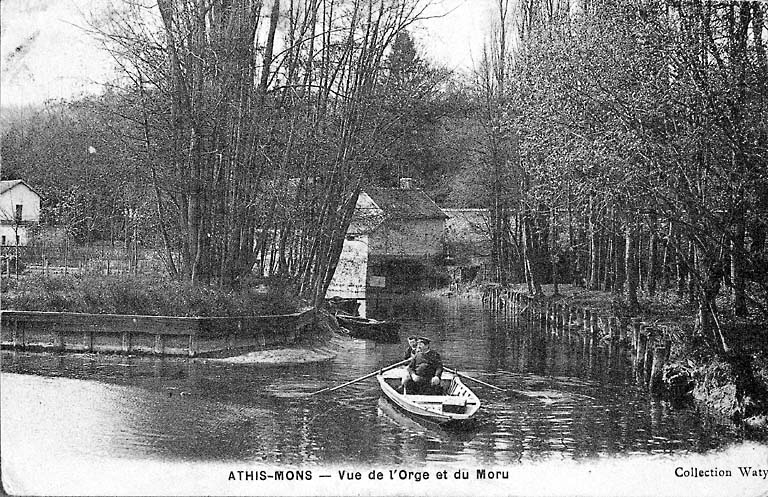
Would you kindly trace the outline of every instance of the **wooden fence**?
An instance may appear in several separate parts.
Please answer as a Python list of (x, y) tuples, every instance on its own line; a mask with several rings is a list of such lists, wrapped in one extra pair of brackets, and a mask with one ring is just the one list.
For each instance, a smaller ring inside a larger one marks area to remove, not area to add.
[[(147, 248), (128, 248), (118, 245), (114, 246), (102, 244), (85, 246), (72, 244), (40, 244), (23, 246), (0, 246), (0, 271), (6, 274), (14, 275), (21, 272), (51, 275), (56, 274), (159, 274), (166, 270), (159, 250)], [(17, 272), (17, 267), (23, 268)]]
[(483, 296), (483, 303), (502, 312), (509, 312), (515, 320), (523, 321), (529, 325), (537, 327), (543, 332), (554, 337), (570, 342), (576, 339), (592, 348), (607, 346), (612, 350), (624, 350), (632, 362), (637, 382), (647, 386), (651, 392), (658, 393), (662, 388), (663, 369), (669, 361), (672, 341), (671, 334), (677, 332), (680, 326), (676, 323), (668, 323), (659, 321), (649, 322), (637, 317), (632, 317), (607, 315), (599, 310), (536, 297), (502, 287), (490, 287)]

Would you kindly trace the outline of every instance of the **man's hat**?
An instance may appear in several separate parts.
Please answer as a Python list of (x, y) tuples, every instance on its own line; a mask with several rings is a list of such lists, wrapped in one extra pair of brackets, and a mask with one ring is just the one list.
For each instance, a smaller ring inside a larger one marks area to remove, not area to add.
[(406, 338), (409, 340), (416, 340), (419, 338), (415, 335), (410, 335)]
[(426, 337), (420, 336), (422, 337), (418, 337), (417, 340), (418, 342), (422, 342), (426, 344), (430, 344), (430, 339)]

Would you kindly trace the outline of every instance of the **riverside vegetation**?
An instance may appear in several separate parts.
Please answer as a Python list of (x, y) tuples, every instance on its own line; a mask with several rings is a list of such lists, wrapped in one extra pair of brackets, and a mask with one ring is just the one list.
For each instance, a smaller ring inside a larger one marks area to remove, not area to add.
[(76, 312), (81, 313), (205, 317), (248, 316), (292, 313), (299, 309), (300, 303), (296, 297), (295, 289), (285, 282), (272, 279), (250, 284), (240, 289), (221, 289), (208, 286), (194, 285), (187, 281), (180, 281), (157, 276), (105, 276), (77, 275), (73, 276), (27, 276), (17, 279), (5, 280), (2, 297), (2, 308), (24, 311)]

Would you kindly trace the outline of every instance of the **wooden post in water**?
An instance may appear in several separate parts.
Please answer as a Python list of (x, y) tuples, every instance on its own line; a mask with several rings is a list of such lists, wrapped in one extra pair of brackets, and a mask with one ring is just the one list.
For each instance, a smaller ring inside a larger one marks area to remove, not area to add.
[(585, 337), (589, 337), (591, 316), (590, 310), (584, 307), (582, 314), (583, 318), (582, 323), (582, 330)]
[(510, 309), (513, 315), (517, 313), (517, 293), (516, 291), (512, 291), (510, 301)]
[(551, 333), (552, 327), (552, 318), (551, 320), (552, 312), (552, 306), (551, 302), (547, 301), (544, 306), (544, 330), (547, 334)]
[(560, 307), (559, 303), (556, 302), (552, 304), (552, 312), (551, 317), (552, 321), (551, 326), (551, 331), (552, 335), (556, 337), (558, 336), (559, 326)]
[(530, 305), (530, 300), (528, 294), (521, 294), (521, 308), (520, 315), (524, 323), (528, 323), (530, 320), (530, 314), (531, 310)]
[(631, 322), (633, 333), (633, 347), (638, 350), (640, 346), (640, 338), (642, 334), (641, 325), (641, 319), (636, 317), (631, 318)]
[(600, 340), (599, 331), (598, 320), (598, 316), (596, 310), (590, 310), (590, 320), (589, 324), (590, 330), (590, 335), (591, 339), (596, 347)]
[(532, 322), (532, 314), (533, 310), (531, 306), (532, 306), (532, 301), (530, 295), (524, 294), (522, 298), (523, 302), (523, 312), (524, 320), (527, 324)]
[(624, 317), (620, 317), (618, 320), (619, 334), (619, 338), (622, 342), (626, 342), (628, 331), (629, 321)]
[(644, 362), (647, 339), (647, 337), (638, 330), (638, 338), (635, 357), (635, 371), (636, 379), (638, 382), (642, 380), (644, 368), (643, 366)]
[(13, 348), (24, 348), (25, 344), (24, 330), (20, 328), (18, 319), (14, 319), (13, 332)]
[(196, 333), (190, 333), (188, 341), (188, 353), (189, 357), (196, 357), (198, 353), (198, 341)]
[(653, 356), (653, 362), (651, 370), (649, 385), (649, 389), (651, 393), (657, 395), (662, 393), (663, 389), (663, 370), (666, 363), (669, 351), (666, 345), (658, 345), (654, 347)]
[(656, 334), (653, 328), (648, 327), (646, 330), (647, 337), (647, 342), (644, 361), (644, 366), (643, 379), (645, 384), (649, 384), (650, 380), (653, 363), (653, 358), (655, 346), (655, 338)]
[(546, 306), (542, 301), (537, 299), (536, 302), (536, 319), (539, 332), (543, 332), (546, 327)]
[(57, 351), (64, 351), (65, 349), (64, 331), (61, 329), (59, 329), (54, 331), (56, 334), (56, 340), (55, 347)]
[(126, 355), (130, 353), (131, 343), (130, 345), (131, 339), (130, 332), (124, 330), (121, 334), (121, 352)]

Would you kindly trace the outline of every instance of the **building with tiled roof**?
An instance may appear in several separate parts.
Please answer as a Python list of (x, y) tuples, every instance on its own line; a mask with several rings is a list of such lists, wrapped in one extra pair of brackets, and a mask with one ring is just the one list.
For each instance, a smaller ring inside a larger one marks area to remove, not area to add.
[(414, 266), (443, 254), (445, 222), (448, 217), (424, 191), (412, 187), (410, 178), (402, 178), (399, 188), (371, 187), (365, 189), (359, 196), (336, 273), (329, 289), (329, 295), (349, 296), (353, 292), (350, 288), (357, 287), (360, 291), (366, 286), (379, 287), (388, 287), (387, 282), (404, 275), (395, 275), (392, 268)]

